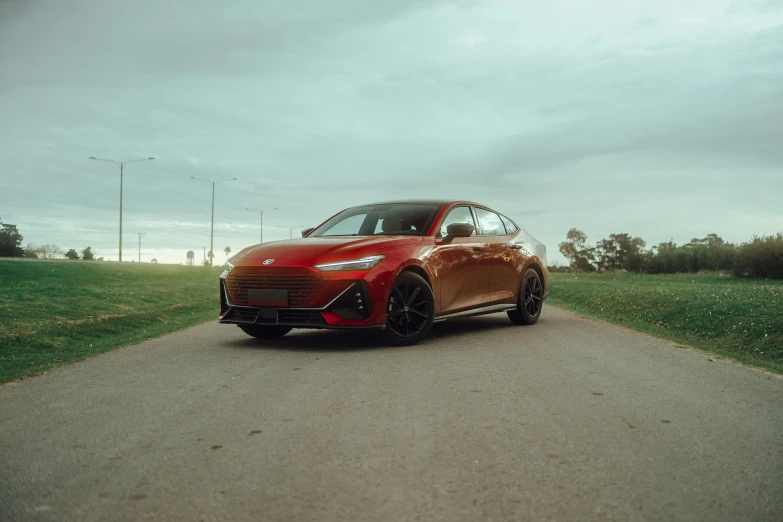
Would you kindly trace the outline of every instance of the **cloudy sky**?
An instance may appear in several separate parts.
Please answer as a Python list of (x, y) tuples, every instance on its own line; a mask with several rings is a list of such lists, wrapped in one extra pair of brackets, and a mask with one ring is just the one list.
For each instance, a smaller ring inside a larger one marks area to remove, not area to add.
[(393, 198), (437, 197), (479, 200), (506, 213), (548, 245), (551, 258), (569, 227), (580, 227), (593, 242), (615, 231), (642, 236), (650, 245), (671, 238), (680, 243), (713, 231), (732, 241), (783, 230), (783, 1), (773, 0), (368, 1), (154, 0), (0, 0), (0, 219), (17, 224), (28, 242), (92, 249), (116, 260), (120, 174), (113, 164), (89, 161), (89, 155), (120, 160), (154, 156), (156, 160), (127, 166), (124, 187), (124, 256), (136, 257), (136, 232), (144, 232), (142, 258), (181, 263), (187, 250), (208, 247), (211, 187), (190, 177), (239, 180), (217, 186), (215, 250), (238, 249), (258, 240), (258, 214), (243, 209), (279, 207), (265, 214), (264, 240), (288, 238), (290, 226), (311, 225), (348, 206)]

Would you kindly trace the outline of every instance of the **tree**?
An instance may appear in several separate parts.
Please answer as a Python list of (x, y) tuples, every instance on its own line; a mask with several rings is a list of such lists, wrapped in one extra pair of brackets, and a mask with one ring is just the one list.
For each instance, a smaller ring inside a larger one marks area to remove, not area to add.
[(21, 245), (23, 237), (19, 232), (16, 225), (5, 224), (0, 221), (0, 257), (21, 257), (24, 255), (24, 251)]
[(224, 250), (225, 255), (228, 256), (231, 252), (231, 251), (230, 247), (227, 246)]
[(584, 233), (572, 227), (567, 234), (567, 240), (559, 244), (559, 250), (563, 256), (568, 259), (573, 269), (576, 265), (579, 249), (584, 247), (587, 237)]
[(595, 248), (586, 246), (587, 235), (577, 229), (573, 228), (567, 232), (567, 238), (565, 242), (560, 243), (559, 248), (560, 252), (569, 260), (572, 270), (593, 271), (596, 270), (592, 264), (595, 258)]
[(42, 245), (28, 244), (25, 248), (25, 257), (44, 259), (55, 259), (60, 258), (63, 254), (62, 249), (56, 245), (48, 244)]
[(669, 253), (674, 252), (677, 248), (677, 244), (670, 240), (670, 241), (661, 243), (653, 247), (660, 254)]
[(91, 261), (95, 259), (90, 247), (88, 247), (82, 251), (82, 259), (87, 261)]
[(154, 257), (151, 261), (151, 264), (158, 264), (158, 260), (155, 258)]
[(721, 246), (726, 242), (715, 233), (710, 233), (704, 238), (699, 239), (697, 238), (693, 238), (688, 245), (693, 246), (697, 246), (701, 245), (713, 247)]
[(597, 266), (599, 270), (613, 269), (616, 264), (616, 246), (611, 239), (602, 239), (597, 242), (596, 247)]
[(772, 235), (759, 237), (755, 236), (749, 241), (739, 246), (734, 266), (735, 275), (740, 276), (762, 277), (767, 278), (783, 279), (783, 232)]
[(634, 236), (629, 243), (629, 249), (625, 257), (622, 267), (631, 272), (639, 273), (644, 271), (645, 251), (646, 242), (639, 238)]
[(78, 260), (79, 258), (79, 254), (73, 249), (69, 249), (65, 254), (66, 258), (70, 259), (71, 260)]
[(59, 246), (52, 244), (47, 244), (39, 246), (37, 252), (39, 256), (44, 259), (55, 259), (59, 258), (63, 255), (63, 251)]
[(643, 262), (643, 249), (646, 244), (641, 238), (633, 237), (626, 233), (620, 233), (616, 234), (611, 234), (608, 239), (601, 240), (597, 243), (596, 247), (599, 269), (607, 269), (611, 270), (626, 269), (631, 270), (629, 264), (632, 264), (634, 271), (639, 271), (639, 262)]

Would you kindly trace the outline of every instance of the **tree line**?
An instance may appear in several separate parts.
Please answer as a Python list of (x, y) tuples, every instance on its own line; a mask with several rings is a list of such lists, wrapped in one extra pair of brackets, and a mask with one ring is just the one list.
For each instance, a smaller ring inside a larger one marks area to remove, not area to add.
[[(559, 245), (559, 251), (569, 260), (569, 267), (564, 270), (586, 272), (616, 270), (625, 270), (636, 273), (662, 274), (707, 271), (723, 271), (730, 272), (739, 277), (757, 277), (783, 279), (783, 233), (764, 236), (755, 236), (749, 241), (739, 244), (728, 243), (716, 234), (712, 233), (703, 238), (695, 238), (683, 245), (678, 245), (672, 241), (663, 242), (648, 249), (645, 241), (626, 233), (611, 234), (608, 238), (600, 240), (593, 246), (588, 243), (586, 233), (572, 227), (567, 233), (566, 240)], [(562, 271), (561, 267), (552, 267), (552, 271)]]
[(65, 252), (58, 246), (51, 244), (39, 245), (29, 244), (23, 248), (22, 246), (23, 238), (16, 225), (3, 223), (0, 219), (0, 257), (21, 257), (43, 259), (58, 259), (64, 257), (71, 260), (78, 260), (78, 259), (90, 261), (94, 260), (103, 261), (102, 257), (96, 258), (94, 254), (89, 246), (79, 252), (72, 248)]

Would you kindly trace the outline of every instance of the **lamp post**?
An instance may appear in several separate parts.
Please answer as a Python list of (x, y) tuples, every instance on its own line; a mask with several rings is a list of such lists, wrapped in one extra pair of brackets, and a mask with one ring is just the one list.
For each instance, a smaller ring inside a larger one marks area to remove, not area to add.
[(141, 255), (140, 257), (141, 249), (141, 240), (142, 236), (147, 235), (144, 233), (138, 233), (138, 261), (140, 264), (141, 260)]
[(246, 210), (259, 212), (260, 220), (260, 239), (259, 244), (263, 243), (263, 213), (266, 211), (274, 210), (278, 210), (278, 208), (277, 207), (265, 209), (247, 208), (246, 206)]
[(305, 227), (303, 226), (297, 226), (293, 227), (289, 227), (289, 231), (290, 233), (289, 238), (292, 239), (293, 237), (293, 230), (296, 229), (301, 229)]
[(219, 183), (238, 180), (235, 178), (227, 179), (215, 181), (195, 177), (191, 176), (192, 179), (200, 181), (204, 181), (212, 184), (212, 215), (211, 219), (210, 240), (209, 262), (211, 267), (214, 254), (213, 246), (214, 216), (215, 190), (215, 185)]
[(91, 160), (110, 162), (119, 166), (120, 170), (120, 206), (119, 229), (119, 261), (122, 262), (122, 233), (123, 211), (123, 180), (124, 166), (129, 163), (134, 162), (147, 161), (154, 160), (154, 157), (153, 157), (122, 161), (118, 161), (94, 157), (90, 157)]

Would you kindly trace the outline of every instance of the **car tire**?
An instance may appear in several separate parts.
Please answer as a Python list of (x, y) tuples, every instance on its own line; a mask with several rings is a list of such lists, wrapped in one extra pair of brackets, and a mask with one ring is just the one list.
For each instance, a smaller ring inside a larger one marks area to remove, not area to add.
[(538, 274), (534, 269), (530, 268), (525, 273), (520, 288), (516, 309), (509, 311), (508, 316), (513, 323), (519, 325), (531, 325), (537, 322), (541, 314), (543, 306), (543, 285)]
[(263, 340), (272, 340), (277, 339), (285, 335), (291, 331), (292, 327), (277, 325), (239, 325), (241, 330), (252, 337)]
[(394, 281), (386, 307), (386, 327), (384, 333), (384, 340), (389, 344), (396, 346), (408, 346), (416, 344), (427, 336), (433, 324), (435, 308), (434, 296), (430, 287), (424, 278), (413, 272), (402, 272)]

